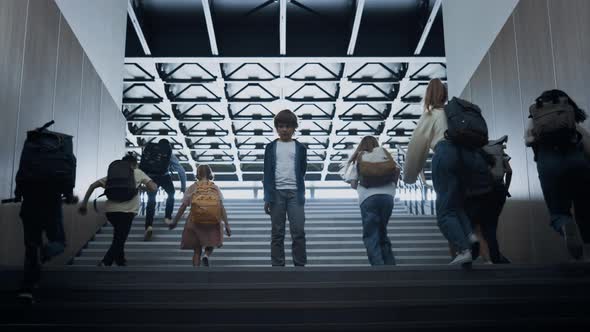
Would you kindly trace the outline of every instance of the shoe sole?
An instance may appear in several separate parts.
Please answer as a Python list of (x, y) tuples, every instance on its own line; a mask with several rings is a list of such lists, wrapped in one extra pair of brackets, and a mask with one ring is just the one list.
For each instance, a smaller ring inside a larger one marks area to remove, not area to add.
[(153, 230), (151, 229), (148, 230), (147, 229), (144, 235), (144, 241), (149, 241), (153, 238), (152, 237)]
[(580, 238), (578, 231), (577, 226), (575, 222), (570, 222), (565, 224), (565, 235), (566, 245), (570, 254), (574, 259), (578, 260), (583, 258), (583, 244)]

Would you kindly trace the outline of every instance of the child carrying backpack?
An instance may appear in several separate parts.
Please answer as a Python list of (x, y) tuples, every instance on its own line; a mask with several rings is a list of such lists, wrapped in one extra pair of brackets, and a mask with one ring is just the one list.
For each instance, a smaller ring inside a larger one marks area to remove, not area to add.
[(470, 221), (465, 212), (464, 206), (465, 176), (476, 169), (472, 162), (477, 159), (475, 148), (487, 144), (487, 127), (478, 107), (468, 102), (454, 98), (446, 105), (448, 95), (446, 87), (440, 79), (434, 79), (429, 82), (424, 99), (424, 111), (413, 134), (408, 146), (404, 168), (404, 182), (411, 184), (416, 182), (417, 178), (424, 166), (430, 150), (434, 151), (432, 162), (432, 169), (433, 185), (437, 195), (436, 205), (438, 225), (445, 238), (459, 251), (450, 264), (469, 264), (479, 255), (479, 242), (472, 229)]
[(508, 137), (504, 136), (497, 140), (491, 141), (480, 150), (482, 156), (481, 161), (485, 164), (481, 166), (485, 168), (487, 163), (489, 183), (491, 183), (489, 191), (472, 195), (468, 189), (465, 205), (465, 210), (475, 229), (479, 229), (481, 234), (489, 252), (489, 260), (494, 264), (509, 263), (509, 260), (501, 254), (497, 238), (497, 232), (499, 217), (503, 209), (507, 196), (510, 197), (508, 190), (510, 186), (512, 175), (512, 170), (509, 163), (510, 157), (506, 154), (505, 150)]
[(130, 230), (133, 220), (139, 209), (139, 201), (138, 188), (144, 184), (148, 191), (153, 192), (157, 190), (157, 185), (142, 170), (138, 169), (137, 160), (133, 155), (128, 154), (120, 160), (113, 161), (109, 166), (107, 176), (96, 181), (90, 185), (79, 208), (80, 214), (85, 215), (87, 212), (87, 204), (90, 197), (96, 188), (103, 187), (107, 198), (105, 205), (106, 217), (114, 228), (112, 244), (102, 260), (98, 264), (98, 266), (110, 266), (114, 263), (119, 266), (127, 266), (124, 251), (124, 246)]
[[(29, 131), (22, 151), (18, 170), (16, 176), (15, 198), (3, 202), (22, 202), (20, 211), (23, 227), (25, 252), (24, 277), (18, 297), (30, 303), (34, 302), (33, 292), (39, 285), (41, 277), (41, 264), (64, 252), (66, 244), (66, 240), (63, 222), (63, 213), (62, 202), (73, 204), (77, 202), (77, 197), (73, 195), (76, 172), (76, 159), (73, 153), (72, 144), (72, 136), (47, 130), (55, 121), (51, 121), (36, 130)], [(43, 232), (47, 236), (48, 243), (43, 243)]]
[[(560, 90), (549, 90), (542, 93), (529, 108), (530, 115), (525, 136), (525, 144), (533, 148), (543, 195), (550, 214), (550, 224), (554, 230), (564, 237), (570, 256), (575, 259), (582, 259), (584, 255), (584, 244), (590, 244), (590, 207), (587, 200), (590, 195), (590, 161), (585, 152), (589, 147), (584, 145), (583, 137), (588, 137), (588, 133), (579, 125), (586, 119), (586, 113), (564, 92)], [(571, 212), (572, 204), (575, 212), (575, 221)]]
[(169, 229), (174, 229), (188, 206), (190, 206), (190, 212), (187, 218), (182, 235), (181, 245), (181, 249), (189, 249), (194, 251), (192, 262), (195, 267), (202, 265), (209, 266), (209, 259), (213, 252), (214, 248), (219, 248), (223, 244), (222, 221), (225, 228), (226, 236), (231, 237), (231, 230), (228, 223), (227, 214), (223, 204), (223, 196), (217, 185), (213, 183), (213, 173), (208, 165), (199, 165), (197, 168), (197, 181), (186, 190), (182, 203)]
[(378, 140), (373, 136), (365, 136), (358, 145), (348, 161), (344, 166), (344, 180), (352, 185), (350, 186), (357, 191), (362, 221), (362, 235), (370, 265), (395, 265), (395, 260), (390, 239), (387, 234), (387, 226), (393, 210), (397, 183), (399, 178), (400, 170), (390, 153), (384, 148), (379, 146)]

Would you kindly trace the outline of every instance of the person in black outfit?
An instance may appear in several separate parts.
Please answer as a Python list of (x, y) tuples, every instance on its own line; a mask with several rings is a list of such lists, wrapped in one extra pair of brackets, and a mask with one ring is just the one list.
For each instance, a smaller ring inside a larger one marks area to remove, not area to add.
[[(175, 189), (171, 175), (170, 170), (177, 172), (181, 183), (180, 191), (184, 193), (186, 189), (186, 172), (173, 152), (170, 157), (170, 162), (167, 173), (161, 174), (153, 174), (146, 172), (147, 175), (156, 183), (158, 187), (162, 187), (167, 192), (167, 198), (165, 208), (165, 223), (170, 226), (172, 223), (172, 216), (174, 205), (174, 197)], [(151, 240), (153, 230), (152, 226), (156, 208), (156, 197), (157, 191), (152, 192), (148, 192), (148, 200), (146, 208), (145, 231), (144, 240), (148, 241)], [(169, 140), (161, 139), (157, 144), (170, 146)]]
[[(41, 276), (41, 264), (64, 252), (66, 244), (65, 233), (63, 223), (63, 212), (62, 208), (63, 194), (49, 185), (40, 184), (33, 190), (23, 190), (17, 186), (15, 193), (16, 197), (15, 201), (22, 201), (20, 215), (23, 225), (24, 242), (25, 248), (24, 273), (21, 289), (17, 297), (29, 302), (34, 302), (33, 291), (39, 287)], [(78, 198), (71, 193), (65, 196), (65, 202), (71, 204), (76, 203)], [(45, 233), (48, 243), (43, 243), (43, 233)]]

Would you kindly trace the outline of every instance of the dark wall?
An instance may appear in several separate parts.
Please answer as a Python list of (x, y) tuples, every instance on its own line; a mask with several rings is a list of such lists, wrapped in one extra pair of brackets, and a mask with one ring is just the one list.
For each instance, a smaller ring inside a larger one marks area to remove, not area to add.
[[(588, 87), (590, 75), (590, 34), (590, 2), (585, 0), (521, 0), (479, 66), (462, 95), (481, 106), (489, 126), (491, 138), (509, 134), (508, 152), (512, 158), (511, 164), (515, 172), (511, 192), (513, 196), (508, 202), (502, 217), (499, 233), (499, 237), (509, 256), (521, 262), (555, 262), (568, 259), (563, 241), (549, 228), (548, 212), (544, 203), (532, 150), (525, 148), (523, 138), (529, 106), (542, 91), (555, 88), (564, 90), (585, 110), (590, 110), (590, 91)], [(586, 120), (585, 127), (590, 129), (590, 122)]]

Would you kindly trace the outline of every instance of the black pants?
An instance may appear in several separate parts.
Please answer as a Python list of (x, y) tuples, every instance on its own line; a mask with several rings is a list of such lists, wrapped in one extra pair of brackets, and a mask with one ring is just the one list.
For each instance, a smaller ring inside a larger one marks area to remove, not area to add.
[(487, 243), (492, 263), (497, 264), (503, 260), (499, 247), (497, 236), (498, 221), (506, 200), (506, 191), (504, 185), (497, 185), (493, 191), (485, 194), (468, 198), (465, 204), (465, 209), (468, 217), (474, 225), (480, 225), (483, 237)]
[(112, 244), (102, 260), (105, 265), (112, 265), (113, 261), (118, 265), (123, 265), (125, 262), (124, 246), (130, 231), (131, 225), (135, 215), (134, 213), (112, 212), (106, 214), (107, 219), (114, 227)]
[[(161, 187), (166, 191), (167, 195), (166, 205), (165, 212), (165, 217), (171, 219), (174, 205), (174, 197), (175, 189), (172, 181), (171, 174), (156, 176), (150, 176), (153, 181), (160, 187)], [(152, 226), (155, 212), (156, 202), (156, 196), (157, 192), (148, 192), (148, 200), (146, 209), (146, 213), (145, 228), (147, 229), (148, 226)]]
[[(23, 287), (27, 288), (31, 288), (38, 284), (41, 278), (41, 261), (44, 260), (44, 256), (54, 256), (62, 252), (65, 247), (65, 234), (63, 226), (63, 215), (61, 198), (61, 194), (43, 194), (36, 196), (24, 196), (21, 206), (20, 216), (22, 220), (25, 250), (24, 272), (23, 281)], [(49, 242), (44, 248), (42, 236), (44, 231)]]

